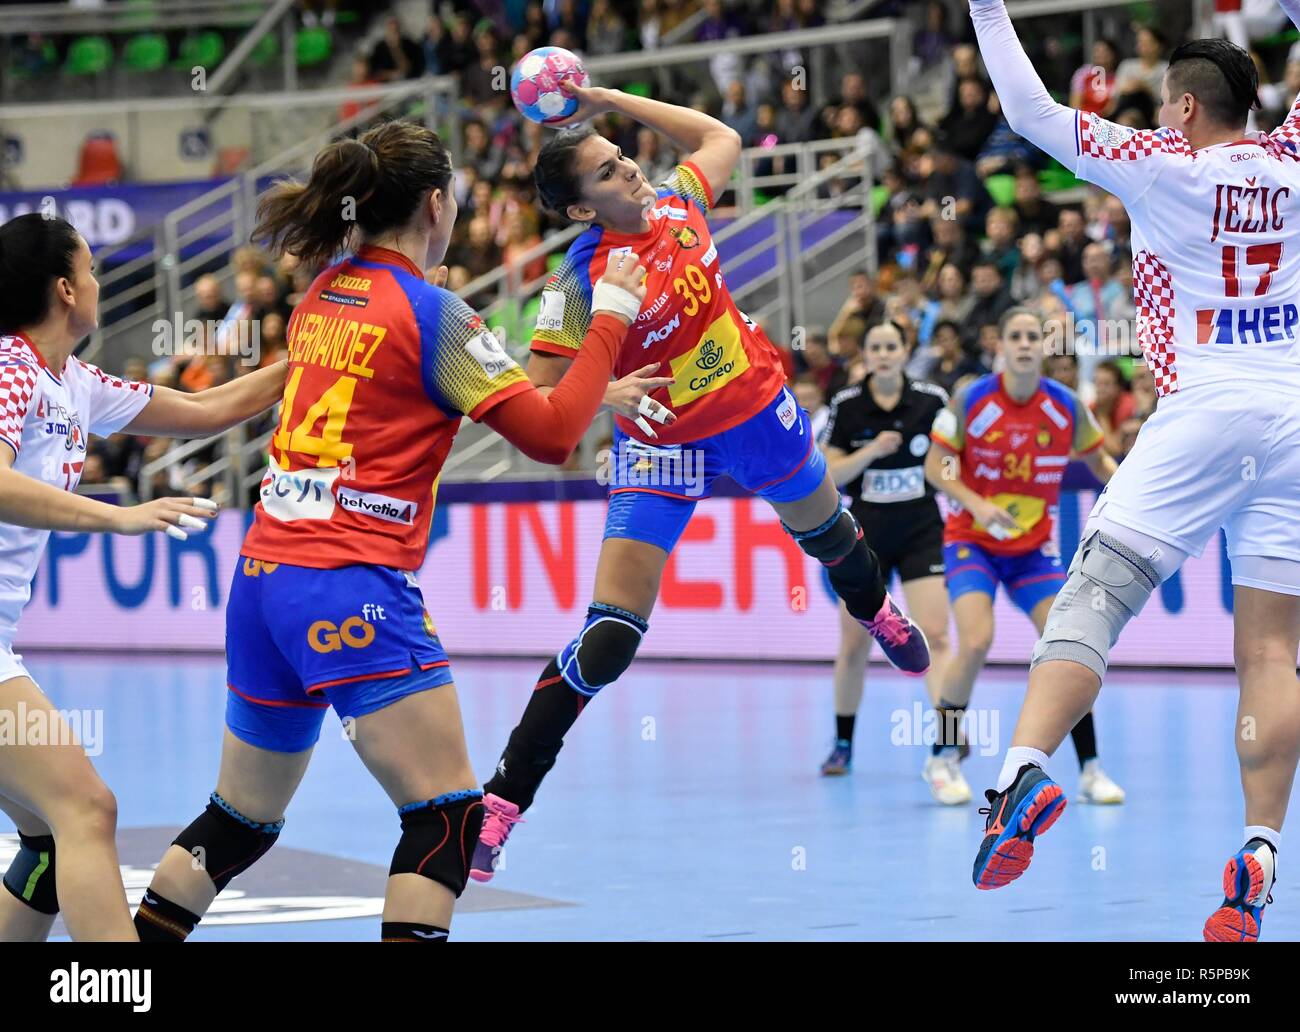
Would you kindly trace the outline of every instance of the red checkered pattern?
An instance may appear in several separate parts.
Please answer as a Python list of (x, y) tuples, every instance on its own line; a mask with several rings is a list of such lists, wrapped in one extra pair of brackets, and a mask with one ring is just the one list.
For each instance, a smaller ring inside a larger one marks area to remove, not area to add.
[(1168, 396), (1178, 390), (1174, 347), (1175, 292), (1171, 275), (1165, 265), (1156, 255), (1144, 250), (1135, 257), (1133, 262), (1138, 341), (1148, 366), (1153, 374), (1158, 397)]
[(127, 381), (102, 371), (102, 370), (79, 359), (74, 359), (83, 369), (95, 376), (104, 384), (110, 388), (149, 392), (150, 385), (141, 382)]
[(21, 445), (23, 426), (33, 392), (39, 376), (39, 366), (24, 341), (11, 337), (0, 337), (0, 438), (9, 443), (17, 453)]
[(1300, 145), (1300, 100), (1298, 100), (1284, 123), (1261, 141), (1272, 156), (1300, 161), (1300, 153), (1296, 153)]
[[(1173, 130), (1153, 130), (1131, 131), (1086, 112), (1079, 115), (1080, 145), (1084, 156), (1117, 161), (1135, 161), (1149, 158), (1158, 153), (1185, 156), (1193, 155), (1191, 146), (1183, 135)], [(1110, 143), (1111, 139), (1121, 139), (1120, 143)]]

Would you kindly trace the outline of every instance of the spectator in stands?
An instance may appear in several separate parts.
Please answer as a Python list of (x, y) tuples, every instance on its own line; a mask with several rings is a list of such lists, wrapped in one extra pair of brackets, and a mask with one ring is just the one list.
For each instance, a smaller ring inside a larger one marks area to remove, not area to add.
[(961, 265), (949, 261), (942, 266), (936, 277), (935, 296), (925, 307), (919, 330), (919, 338), (922, 346), (931, 344), (933, 335), (939, 323), (950, 322), (962, 327), (969, 317), (975, 303), (974, 297), (968, 293), (966, 279)]
[(883, 319), (884, 313), (884, 303), (878, 295), (875, 281), (867, 270), (861, 268), (849, 276), (849, 293), (830, 328), (830, 336), (834, 338), (843, 322), (849, 319), (857, 319), (865, 324), (863, 333)]
[(947, 56), (948, 49), (953, 42), (949, 29), (949, 17), (947, 8), (941, 0), (930, 0), (926, 5), (923, 27), (914, 35), (913, 43), (915, 56), (920, 60), (922, 69), (929, 69)]
[(910, 96), (900, 95), (892, 99), (889, 108), (889, 117), (887, 129), (887, 138), (896, 151), (902, 151), (911, 146), (913, 136), (918, 129), (923, 127), (914, 102)]
[[(458, 15), (451, 18), (447, 24), (446, 33), (432, 43), (437, 51), (439, 69), (445, 74), (461, 74), (464, 70), (477, 61), (478, 51), (471, 37), (471, 24), (466, 17)], [(544, 35), (537, 38), (533, 45), (540, 45), (544, 40)]]
[(781, 143), (797, 143), (806, 142), (814, 138), (813, 130), (817, 119), (817, 112), (810, 106), (808, 90), (798, 88), (794, 81), (788, 80), (783, 83), (781, 91), (782, 105), (776, 115), (776, 133)]
[(1045, 359), (1044, 368), (1044, 375), (1051, 379), (1064, 385), (1077, 393), (1079, 389), (1079, 368), (1077, 356), (1071, 352), (1050, 355)]
[(400, 20), (393, 15), (386, 20), (384, 35), (374, 46), (369, 57), (370, 72), (379, 82), (390, 82), (416, 78), (424, 74), (424, 56), (422, 47), (403, 33)]
[(1123, 260), (1131, 260), (1131, 222), (1123, 202), (1117, 197), (1107, 195), (1102, 203), (1097, 221), (1090, 231), (1090, 235), (1097, 240), (1106, 242), (1117, 257)]
[[(353, 57), (347, 89), (360, 89), (376, 85), (378, 80), (372, 75), (369, 60), (363, 55)], [(376, 111), (379, 105), (379, 100), (347, 100), (339, 107), (339, 122), (345, 122), (364, 113)], [(362, 126), (357, 126), (358, 132)]]
[[(828, 397), (833, 383), (838, 375), (842, 375), (838, 366), (830, 352), (825, 336), (809, 332), (805, 337), (803, 349), (797, 353), (797, 364), (802, 366), (803, 371), (813, 376), (823, 397)], [(832, 337), (837, 336), (836, 327), (832, 327)]]
[(1044, 312), (1053, 307), (1059, 307), (1063, 313), (1073, 313), (1072, 292), (1063, 279), (1063, 267), (1059, 258), (1049, 252), (1045, 252), (1035, 265), (1035, 277), (1038, 287), (1036, 294), (1030, 300), (1030, 305)]
[(1043, 196), (1038, 174), (1032, 165), (1025, 163), (1017, 166), (1015, 170), (1015, 199), (1014, 206), (1018, 217), (1020, 232), (1042, 234), (1059, 226), (1060, 210), (1058, 206)]
[[(971, 275), (971, 285), (974, 297), (974, 303), (963, 326), (970, 338), (974, 339), (984, 326), (998, 323), (1002, 315), (1014, 304), (997, 263), (986, 258), (982, 258), (973, 263)], [(996, 338), (990, 352), (996, 354)]]
[(990, 107), (988, 86), (981, 78), (973, 77), (961, 81), (958, 88), (958, 102), (940, 122), (938, 128), (945, 145), (963, 159), (972, 162), (978, 157), (998, 123), (999, 116), (994, 114)]
[(982, 248), (983, 257), (996, 263), (1004, 278), (1009, 282), (1015, 274), (1020, 263), (1021, 255), (1017, 242), (1018, 234), (1018, 218), (1013, 208), (994, 208), (988, 213), (985, 230), (986, 240)]
[(229, 302), (223, 297), (221, 283), (215, 275), (206, 274), (199, 277), (195, 282), (196, 305), (192, 317), (202, 321), (214, 320), (219, 321), (223, 319), (230, 307)]
[(1082, 260), (1084, 251), (1090, 242), (1084, 215), (1078, 208), (1061, 208), (1058, 221), (1058, 228), (1053, 240), (1051, 233), (1045, 241), (1049, 249), (1056, 252), (1062, 263), (1064, 282), (1071, 286), (1082, 281), (1085, 277)]
[(921, 256), (916, 268), (924, 289), (930, 291), (936, 286), (939, 274), (945, 266), (952, 264), (963, 270), (968, 269), (979, 255), (978, 247), (969, 240), (961, 223), (953, 219), (935, 217), (930, 221), (931, 245)]
[(994, 94), (989, 101), (989, 105), (996, 118), (995, 127), (977, 157), (975, 164), (977, 174), (984, 178), (992, 175), (1005, 174), (1022, 164), (1035, 165), (1042, 161), (1042, 153), (1013, 131), (1002, 113), (999, 98)]
[(289, 310), (284, 303), (279, 284), (273, 275), (268, 274), (259, 277), (255, 280), (252, 294), (253, 312), (252, 317), (256, 319), (264, 318), (268, 314), (274, 312), (287, 316)]
[(1000, 323), (990, 322), (979, 326), (976, 338), (976, 352), (973, 359), (980, 369), (979, 375), (985, 375), (991, 372), (1000, 371), (999, 355)]
[(866, 333), (865, 323), (856, 317), (839, 323), (837, 333), (832, 336), (829, 343), (829, 351), (836, 367), (825, 386), (825, 396), (829, 399), (844, 388), (860, 381), (866, 374), (864, 347)]
[(840, 93), (830, 106), (837, 108), (852, 107), (858, 112), (862, 125), (876, 131), (881, 128), (881, 119), (879, 111), (870, 96), (865, 77), (860, 72), (852, 71), (842, 76), (840, 86)]
[(737, 133), (744, 142), (753, 138), (757, 123), (756, 108), (749, 100), (744, 79), (737, 79), (729, 83), (725, 92), (719, 118)]
[(287, 351), (286, 330), (286, 316), (279, 311), (270, 311), (258, 322), (259, 334), (258, 338), (259, 354), (258, 367), (266, 367), (285, 357)]
[(943, 388), (951, 394), (958, 382), (967, 377), (981, 375), (984, 370), (969, 354), (963, 346), (961, 327), (955, 321), (943, 319), (934, 326), (930, 346), (919, 349), (921, 359), (908, 366), (907, 373), (914, 378), (927, 380)]
[(1010, 278), (1008, 286), (1014, 300), (1019, 304), (1025, 304), (1037, 294), (1040, 288), (1037, 276), (1037, 266), (1046, 254), (1041, 235), (1035, 233), (1026, 233), (1019, 236), (1018, 243), (1020, 259), (1015, 271)]
[(660, 135), (648, 127), (639, 126), (636, 133), (637, 150), (634, 159), (648, 181), (652, 184), (658, 184), (671, 175), (677, 163), (677, 156), (666, 148), (662, 142)]
[(1156, 27), (1143, 25), (1136, 29), (1136, 56), (1120, 62), (1116, 71), (1118, 106), (1124, 106), (1124, 98), (1136, 91), (1143, 92), (1149, 102), (1158, 103), (1162, 97), (1162, 86), (1169, 63), (1164, 59), (1165, 39)]
[(474, 35), (474, 44), (476, 48), (476, 57), (460, 74), (463, 99), (482, 116), (489, 118), (501, 104), (505, 91), (497, 88), (499, 84), (497, 70), (502, 64), (497, 35), (491, 26), (480, 28)]
[(473, 167), (479, 181), (487, 184), (490, 191), (492, 182), (501, 174), (504, 157), (499, 151), (493, 148), (486, 128), (482, 122), (475, 118), (464, 121), (463, 136), (462, 164)]
[(1092, 377), (1094, 398), (1090, 407), (1103, 432), (1105, 449), (1114, 456), (1125, 454), (1122, 425), (1136, 414), (1136, 404), (1121, 366), (1115, 360), (1107, 359), (1095, 365)]
[(659, 0), (641, 0), (640, 6), (639, 27), (639, 34), (643, 50), (651, 50), (658, 47), (660, 37), (664, 31), (659, 5)]
[(795, 377), (792, 383), (792, 391), (798, 404), (809, 413), (812, 425), (811, 434), (814, 440), (819, 438), (829, 419), (830, 412), (826, 394), (819, 385), (816, 376), (811, 373), (804, 373)]
[(556, 33), (562, 32), (567, 34), (571, 41), (570, 49), (581, 52), (587, 51), (587, 24), (580, 13), (577, 0), (552, 0), (543, 6), (548, 12), (548, 22), (551, 32), (551, 39), (554, 40)]
[(628, 25), (609, 0), (593, 0), (587, 24), (587, 52), (592, 56), (612, 55), (623, 52), (627, 47)]
[(1157, 397), (1153, 374), (1144, 360), (1139, 359), (1134, 362), (1130, 383), (1130, 387), (1134, 403), (1134, 412), (1137, 417), (1144, 420), (1154, 414), (1157, 404)]
[(302, 24), (307, 27), (315, 27), (319, 24), (327, 28), (332, 27), (335, 22), (339, 0), (299, 0)]
[(464, 266), (472, 279), (477, 279), (501, 265), (501, 252), (494, 239), (491, 222), (485, 214), (477, 214), (469, 221), (466, 241), (456, 252), (455, 263)]
[(506, 220), (506, 240), (502, 253), (503, 262), (509, 271), (513, 283), (523, 285), (546, 275), (546, 255), (540, 255), (521, 265), (521, 255), (541, 244), (542, 238), (536, 227), (536, 223), (530, 212), (518, 209), (510, 213)]
[(1118, 48), (1112, 40), (1098, 39), (1093, 46), (1091, 63), (1081, 66), (1075, 73), (1071, 83), (1070, 108), (1108, 116), (1116, 94), (1116, 73), (1119, 60)]
[(960, 219), (973, 233), (981, 230), (986, 212), (994, 205), (983, 182), (976, 173), (972, 163), (958, 155), (945, 143), (937, 143), (929, 153), (922, 156), (917, 165), (918, 172), (923, 184), (922, 192), (926, 200), (926, 215), (931, 218)]
[(1114, 263), (1110, 253), (1104, 244), (1092, 243), (1085, 248), (1083, 261), (1085, 280), (1075, 285), (1070, 292), (1070, 304), (1075, 315), (1081, 361), (1081, 375), (1086, 379), (1091, 379), (1091, 372), (1098, 366), (1099, 356), (1110, 354), (1117, 342), (1111, 328), (1114, 323), (1124, 318), (1124, 290), (1113, 277)]

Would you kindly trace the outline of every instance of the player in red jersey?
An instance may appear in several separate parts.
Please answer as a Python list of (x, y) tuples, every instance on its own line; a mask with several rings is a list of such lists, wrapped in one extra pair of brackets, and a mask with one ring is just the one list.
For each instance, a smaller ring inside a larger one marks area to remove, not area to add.
[[(205, 812), (180, 834), (164, 857), (135, 918), (142, 941), (183, 941), (220, 890), (274, 844), (319, 735), (325, 709), (333, 705), (363, 761), (398, 808), (402, 830), (390, 868), (381, 933), (385, 941), (445, 941), (455, 900), (463, 890), (484, 811), (470, 766), (449, 665), (414, 577), (426, 553), (437, 478), (463, 415), (486, 423), (535, 459), (560, 464), (570, 455), (604, 398), (618, 346), (641, 305), (644, 271), (631, 256), (611, 256), (596, 289), (582, 355), (549, 395), (539, 392), (466, 304), (422, 273), (445, 254), (457, 212), (449, 153), (434, 132), (413, 123), (392, 122), (329, 146), (317, 156), (308, 184), (280, 184), (261, 200), (256, 236), (312, 265), (327, 261), (353, 242), (357, 251), (320, 273), (293, 314), (288, 330), (289, 374), (269, 466), (227, 603), (228, 724), (217, 787)], [(351, 201), (357, 225), (343, 219)]]
[[(1117, 465), (1102, 449), (1102, 434), (1089, 410), (1070, 389), (1041, 375), (1045, 337), (1042, 319), (1024, 308), (1011, 310), (1002, 318), (1000, 351), (1005, 371), (981, 377), (959, 390), (935, 420), (926, 468), (928, 480), (954, 503), (944, 533), (945, 573), (958, 633), (958, 646), (941, 677), (937, 710), (941, 732), (922, 773), (937, 801), (950, 806), (970, 802), (971, 791), (958, 766), (966, 751), (959, 729), (994, 634), (993, 603), (999, 582), (1041, 633), (1051, 606), (1067, 577), (1053, 533), (1062, 480), (1071, 454), (1079, 455), (1101, 482), (1108, 482)], [(1092, 714), (1088, 712), (1071, 732), (1081, 767), (1080, 797), (1096, 803), (1121, 803), (1125, 793), (1099, 768)]]
[[(551, 138), (538, 155), (535, 179), (546, 207), (588, 227), (575, 241), (543, 292), (528, 372), (534, 383), (553, 384), (580, 354), (590, 317), (593, 274), (611, 254), (634, 253), (647, 268), (647, 297), (615, 365), (619, 375), (657, 359), (674, 380), (617, 413), (609, 507), (591, 607), (584, 626), (545, 668), (484, 794), (486, 817), (471, 876), (487, 881), (511, 826), (528, 806), (585, 703), (627, 670), (647, 629), (665, 563), (696, 507), (716, 477), (725, 474), (771, 503), (795, 541), (827, 567), (830, 581), (852, 616), (868, 628), (896, 668), (920, 676), (930, 665), (924, 636), (889, 598), (878, 562), (832, 481), (805, 414), (785, 387), (780, 354), (761, 329), (735, 306), (705, 217), (739, 159), (741, 140), (731, 129), (701, 112), (607, 89), (574, 89), (580, 104), (573, 123), (608, 110), (642, 123), (689, 155), (657, 189), (614, 144), (589, 130), (567, 130)], [(649, 424), (670, 409), (677, 422), (656, 432)]]

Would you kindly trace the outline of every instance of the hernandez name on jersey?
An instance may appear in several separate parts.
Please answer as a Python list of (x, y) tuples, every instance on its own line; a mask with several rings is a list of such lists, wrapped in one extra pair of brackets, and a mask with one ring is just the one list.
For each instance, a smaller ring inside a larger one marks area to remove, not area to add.
[[(571, 358), (580, 345), (590, 324), (592, 288), (605, 269), (609, 253), (633, 252), (647, 271), (645, 300), (620, 352), (614, 375), (619, 378), (655, 361), (661, 363), (657, 375), (673, 375), (675, 384), (652, 395), (677, 412), (677, 422), (657, 430), (656, 444), (679, 444), (721, 433), (763, 410), (776, 396), (785, 381), (779, 353), (760, 327), (737, 308), (727, 288), (706, 216), (712, 202), (706, 183), (696, 167), (685, 162), (659, 188), (655, 205), (646, 213), (651, 228), (644, 234), (623, 234), (595, 225), (577, 237), (544, 290), (531, 350)], [(642, 438), (635, 424), (619, 417), (619, 427), (631, 437)]]
[(930, 437), (961, 456), (961, 483), (1009, 512), (1017, 520), (1017, 529), (995, 536), (967, 511), (954, 503), (945, 528), (945, 544), (960, 542), (975, 543), (992, 554), (1013, 555), (1029, 552), (1048, 544), (1053, 532), (1053, 513), (1059, 501), (1061, 485), (1071, 453), (1085, 453), (1101, 446), (1104, 436), (1091, 413), (1068, 387), (1044, 378), (1035, 394), (1022, 404), (1007, 394), (1000, 374), (989, 374), (960, 389), (937, 417)]
[(427, 283), (420, 269), (398, 252), (365, 246), (357, 255), (321, 273), (294, 312), (287, 332), (290, 362), (280, 422), (271, 442), (271, 459), (261, 487), (261, 498), (241, 553), (250, 558), (325, 569), (363, 563), (413, 570), (422, 565), (427, 545), (436, 480), (464, 415), (476, 421), (501, 401), (532, 388), (523, 372), (479, 317), (453, 293)]
[[(151, 399), (153, 386), (120, 380), (72, 356), (58, 372), (50, 368), (36, 347), (22, 336), (0, 337), (0, 440), (15, 453), (13, 469), (33, 478), (72, 492), (80, 481), (87, 448), (87, 433), (107, 437), (129, 424)], [(11, 639), (20, 612), (30, 596), (30, 586), (49, 532), (6, 524), (0, 527), (0, 639)]]

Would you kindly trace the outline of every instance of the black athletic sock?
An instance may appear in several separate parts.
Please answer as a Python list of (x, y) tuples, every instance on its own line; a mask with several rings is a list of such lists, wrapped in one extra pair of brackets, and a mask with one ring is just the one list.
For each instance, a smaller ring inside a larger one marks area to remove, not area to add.
[(146, 891), (134, 919), (134, 925), (141, 942), (183, 942), (201, 920), (199, 916), (157, 894), (153, 889)]
[(1071, 736), (1077, 756), (1079, 765), (1081, 769), (1086, 762), (1097, 757), (1097, 750), (1094, 719), (1090, 710), (1071, 731)]
[(945, 747), (959, 747), (965, 744), (961, 726), (966, 707), (965, 704), (954, 704), (941, 698), (936, 709), (940, 719), (937, 736), (932, 748), (932, 755), (939, 755)]
[(856, 717), (852, 714), (845, 716), (836, 714), (836, 734), (837, 740), (852, 743), (853, 736)]
[(530, 806), (544, 778), (556, 761), (565, 736), (588, 700), (569, 686), (560, 675), (557, 661), (553, 658), (546, 667), (531, 696), (519, 723), (512, 732), (495, 774), (484, 786), (484, 790), (519, 806), (521, 813)]
[(876, 554), (868, 546), (860, 535), (850, 553), (833, 565), (825, 563), (830, 582), (837, 595), (843, 600), (848, 611), (856, 620), (869, 622), (877, 616), (884, 602), (887, 589)]
[(449, 929), (425, 924), (402, 922), (386, 922), (381, 922), (381, 942), (447, 942), (449, 935)]

